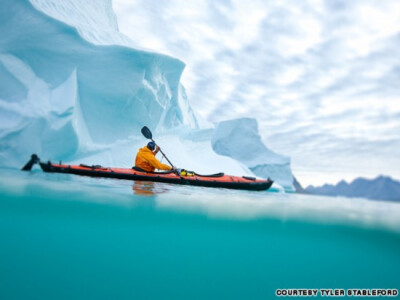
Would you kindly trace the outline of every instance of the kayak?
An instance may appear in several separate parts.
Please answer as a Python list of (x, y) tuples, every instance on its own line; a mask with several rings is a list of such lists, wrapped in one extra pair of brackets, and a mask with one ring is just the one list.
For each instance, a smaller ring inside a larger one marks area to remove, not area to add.
[(220, 173), (209, 175), (201, 175), (190, 171), (183, 173), (184, 175), (172, 171), (162, 172), (150, 172), (140, 171), (134, 168), (123, 168), (105, 167), (98, 165), (94, 165), (90, 166), (82, 164), (78, 165), (62, 164), (64, 163), (41, 162), (38, 156), (33, 154), (30, 161), (21, 169), (25, 171), (30, 171), (34, 164), (39, 164), (41, 168), (44, 172), (55, 173), (63, 173), (94, 177), (99, 177), (132, 180), (160, 182), (174, 184), (208, 187), (259, 191), (269, 189), (274, 182), (269, 179), (257, 179), (253, 177), (241, 176), (243, 177), (227, 175)]

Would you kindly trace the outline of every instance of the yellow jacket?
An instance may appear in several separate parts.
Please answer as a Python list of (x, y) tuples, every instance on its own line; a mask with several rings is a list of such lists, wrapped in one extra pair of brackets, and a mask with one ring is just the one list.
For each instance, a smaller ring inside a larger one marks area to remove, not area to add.
[(167, 165), (162, 163), (155, 157), (155, 153), (150, 150), (147, 146), (144, 147), (139, 149), (139, 150), (136, 156), (135, 163), (136, 166), (144, 170), (150, 172), (154, 172), (156, 168), (157, 169), (164, 170), (171, 170), (171, 167)]

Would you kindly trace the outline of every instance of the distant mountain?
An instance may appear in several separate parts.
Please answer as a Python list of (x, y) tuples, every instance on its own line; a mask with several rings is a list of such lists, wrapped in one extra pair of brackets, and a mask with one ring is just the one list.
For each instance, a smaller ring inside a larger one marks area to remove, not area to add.
[(343, 180), (335, 185), (326, 184), (320, 187), (309, 186), (304, 190), (311, 194), (333, 196), (359, 197), (378, 200), (383, 200), (400, 201), (400, 182), (393, 179), (387, 176), (379, 176), (376, 178), (371, 180), (363, 178), (356, 178), (353, 182), (349, 183)]

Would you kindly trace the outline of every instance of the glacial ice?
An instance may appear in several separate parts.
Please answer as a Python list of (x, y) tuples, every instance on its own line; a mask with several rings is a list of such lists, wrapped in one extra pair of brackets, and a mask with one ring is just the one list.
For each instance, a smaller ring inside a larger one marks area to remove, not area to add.
[(255, 175), (265, 178), (271, 177), (288, 191), (294, 191), (293, 184), (293, 177), (290, 168), (290, 158), (273, 152), (264, 145), (259, 134), (257, 121), (252, 118), (244, 118), (220, 122), (216, 127), (211, 141), (213, 149), (216, 153), (230, 157), (245, 164)]
[[(137, 149), (147, 142), (140, 134), (140, 128), (145, 125), (152, 129), (157, 141), (171, 160), (181, 167), (195, 170), (200, 173), (213, 173), (222, 171), (234, 175), (257, 175), (263, 177), (270, 177), (287, 190), (291, 190), (289, 159), (272, 152), (265, 147), (259, 136), (255, 120), (247, 119), (220, 123), (215, 128), (199, 129), (199, 122), (191, 108), (180, 80), (185, 64), (178, 59), (136, 47), (135, 43), (119, 32), (116, 17), (112, 9), (111, 0), (95, 1), (57, 0), (3, 0), (2, 5), (7, 8), (0, 11), (0, 167), (20, 168), (32, 153), (36, 153), (43, 159), (61, 160), (127, 167), (132, 165)], [(243, 152), (251, 147), (257, 155), (250, 156)]]

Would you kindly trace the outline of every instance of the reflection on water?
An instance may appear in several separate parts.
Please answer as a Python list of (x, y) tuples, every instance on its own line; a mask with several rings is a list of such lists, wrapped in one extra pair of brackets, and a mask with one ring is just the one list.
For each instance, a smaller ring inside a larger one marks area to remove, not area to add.
[(133, 184), (132, 189), (135, 195), (153, 196), (157, 194), (160, 194), (168, 192), (168, 189), (163, 185), (158, 184), (154, 182), (148, 181), (134, 181)]

